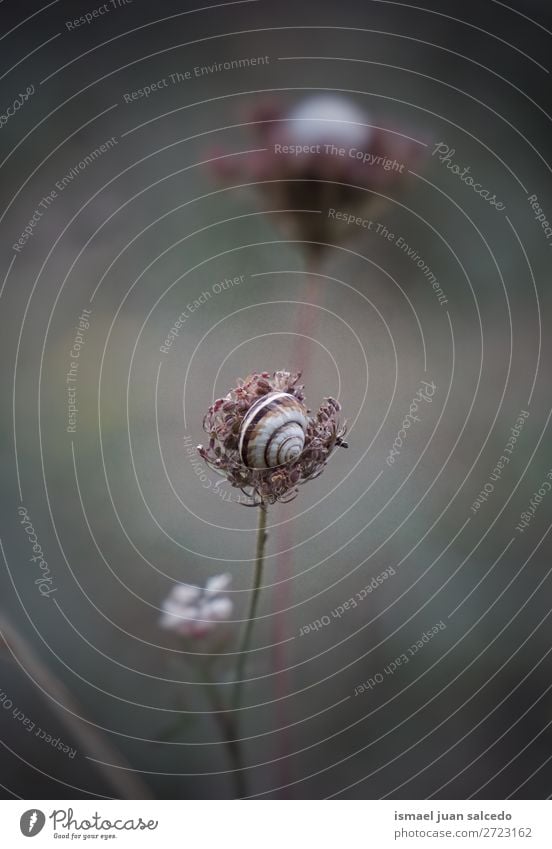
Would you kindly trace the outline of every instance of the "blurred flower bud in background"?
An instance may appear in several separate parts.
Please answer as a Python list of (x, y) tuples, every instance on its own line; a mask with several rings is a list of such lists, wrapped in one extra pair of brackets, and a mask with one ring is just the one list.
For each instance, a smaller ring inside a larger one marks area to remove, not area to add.
[(337, 94), (316, 94), (307, 97), (290, 107), (276, 100), (263, 99), (247, 111), (247, 123), (252, 123), (259, 143), (265, 147), (240, 157), (225, 157), (222, 149), (216, 150), (215, 172), (220, 179), (227, 181), (236, 179), (257, 183), (271, 209), (283, 210), (280, 219), (284, 231), (290, 238), (304, 242), (307, 255), (317, 261), (328, 243), (342, 242), (355, 233), (351, 228), (328, 214), (330, 208), (358, 214), (370, 214), (386, 205), (385, 195), (407, 180), (409, 169), (418, 163), (426, 148), (403, 132), (373, 125), (371, 116), (350, 98)]

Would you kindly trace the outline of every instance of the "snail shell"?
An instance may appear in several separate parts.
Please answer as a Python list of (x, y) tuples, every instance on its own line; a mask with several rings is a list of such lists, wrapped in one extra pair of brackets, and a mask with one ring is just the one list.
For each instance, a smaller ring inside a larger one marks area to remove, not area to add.
[(251, 406), (243, 420), (240, 430), (238, 449), (243, 462), (248, 468), (259, 469), (271, 468), (290, 463), (297, 459), (303, 451), (308, 420), (305, 408), (293, 395), (283, 392), (272, 392), (263, 396)]

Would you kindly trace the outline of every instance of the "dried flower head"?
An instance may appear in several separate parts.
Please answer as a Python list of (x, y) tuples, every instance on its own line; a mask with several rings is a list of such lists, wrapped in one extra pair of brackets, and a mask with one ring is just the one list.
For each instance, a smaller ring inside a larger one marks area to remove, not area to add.
[[(329, 208), (372, 213), (386, 203), (378, 193), (387, 194), (393, 186), (406, 178), (408, 169), (416, 165), (424, 147), (398, 131), (393, 132), (372, 125), (372, 118), (353, 101), (339, 94), (317, 94), (306, 97), (290, 108), (276, 100), (263, 98), (245, 116), (255, 124), (254, 130), (263, 149), (249, 153), (244, 157), (219, 157), (213, 165), (220, 178), (236, 178), (258, 182), (272, 209), (285, 209), (280, 218), (286, 232), (294, 238), (305, 242), (305, 249), (316, 258), (323, 252), (325, 243), (349, 237), (356, 231), (327, 214)], [(305, 210), (322, 209), (323, 215), (307, 214)]]
[(334, 447), (346, 444), (342, 441), (347, 427), (339, 421), (340, 405), (334, 398), (327, 398), (313, 416), (304, 405), (304, 387), (298, 384), (300, 373), (295, 374), (285, 371), (276, 371), (271, 375), (266, 372), (252, 374), (212, 405), (204, 419), (203, 426), (210, 439), (207, 446), (198, 445), (198, 452), (211, 468), (227, 478), (230, 484), (244, 491), (250, 505), (263, 505), (292, 500), (298, 494), (298, 486), (320, 475)]
[(186, 584), (178, 584), (174, 586), (162, 605), (163, 612), (158, 623), (164, 628), (173, 631), (183, 637), (199, 638), (205, 636), (215, 629), (218, 623), (229, 619), (233, 610), (233, 602), (226, 596), (222, 594), (230, 585), (231, 577), (227, 573), (209, 578), (204, 588)]

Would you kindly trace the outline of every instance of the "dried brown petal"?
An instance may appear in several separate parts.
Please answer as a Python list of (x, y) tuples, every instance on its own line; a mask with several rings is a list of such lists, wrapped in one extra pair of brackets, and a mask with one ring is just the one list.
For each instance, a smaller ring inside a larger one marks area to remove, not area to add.
[(198, 453), (210, 467), (224, 474), (231, 485), (243, 491), (251, 505), (270, 504), (280, 501), (286, 503), (296, 497), (299, 485), (320, 475), (333, 449), (341, 444), (347, 427), (339, 422), (340, 404), (334, 398), (326, 398), (315, 415), (309, 417), (303, 453), (289, 464), (267, 469), (252, 469), (244, 465), (238, 450), (240, 428), (249, 408), (263, 395), (276, 391), (288, 392), (304, 404), (304, 387), (297, 384), (302, 374), (276, 370), (272, 375), (266, 372), (250, 374), (229, 391), (225, 399), (217, 399), (210, 408), (203, 421), (203, 427), (210, 437), (208, 447), (198, 446)]

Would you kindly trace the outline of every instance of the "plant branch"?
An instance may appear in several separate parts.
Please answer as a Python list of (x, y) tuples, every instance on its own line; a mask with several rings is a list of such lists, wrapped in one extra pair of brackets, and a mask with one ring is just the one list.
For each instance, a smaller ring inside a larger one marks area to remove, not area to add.
[(35, 653), (27, 641), (4, 615), (0, 613), (0, 635), (14, 660), (40, 690), (51, 699), (51, 707), (57, 716), (106, 780), (113, 786), (123, 799), (152, 799), (150, 791), (140, 778), (137, 771), (132, 770), (120, 752), (116, 751), (102, 734), (90, 723), (85, 721), (82, 715), (82, 710), (76, 703), (64, 685)]
[(234, 690), (232, 698), (232, 706), (234, 710), (239, 709), (241, 702), (241, 696), (243, 681), (243, 676), (253, 627), (255, 619), (259, 596), (261, 587), (266, 538), (267, 510), (266, 505), (260, 505), (259, 510), (255, 568), (253, 589), (250, 601), (250, 605), (237, 660)]

